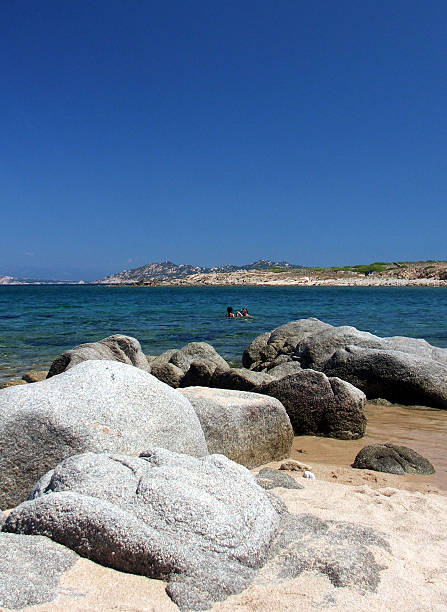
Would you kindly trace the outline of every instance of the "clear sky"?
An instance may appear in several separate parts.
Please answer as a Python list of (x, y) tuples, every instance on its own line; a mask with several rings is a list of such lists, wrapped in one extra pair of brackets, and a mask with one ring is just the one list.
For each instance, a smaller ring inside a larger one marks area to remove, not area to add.
[(198, 265), (243, 264), (261, 258), (311, 265), (341, 265), (386, 260), (447, 259), (447, 3), (443, 0), (349, 0), (207, 0), (156, 2), (145, 0), (56, 0), (2, 0), (0, 24), (0, 62), (2, 78), (0, 101), (0, 274), (52, 278), (93, 279), (149, 262), (167, 260)]

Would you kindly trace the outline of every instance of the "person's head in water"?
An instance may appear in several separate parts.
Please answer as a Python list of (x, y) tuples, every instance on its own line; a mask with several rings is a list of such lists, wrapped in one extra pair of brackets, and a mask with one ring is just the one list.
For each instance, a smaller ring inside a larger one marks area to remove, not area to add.
[(243, 307), (241, 311), (243, 317), (244, 316), (248, 316), (248, 309), (245, 307)]
[(233, 308), (230, 306), (228, 306), (227, 309), (227, 315), (225, 316), (229, 317), (233, 317), (235, 316), (233, 312)]

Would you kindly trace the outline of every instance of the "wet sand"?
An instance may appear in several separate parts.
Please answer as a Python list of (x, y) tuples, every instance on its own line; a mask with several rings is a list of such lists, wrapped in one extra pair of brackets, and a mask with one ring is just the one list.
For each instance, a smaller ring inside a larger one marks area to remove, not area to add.
[[(429, 409), (420, 407), (388, 406), (379, 406), (368, 404), (365, 411), (368, 419), (368, 423), (365, 437), (359, 440), (348, 441), (308, 436), (295, 437), (291, 456), (299, 461), (310, 464), (317, 478), (324, 480), (346, 484), (367, 484), (373, 488), (388, 486), (424, 492), (436, 492), (447, 496), (447, 411)], [(391, 442), (412, 448), (428, 459), (434, 465), (436, 472), (432, 475), (407, 475), (401, 476), (366, 470), (353, 469), (351, 466), (358, 451), (368, 444)]]

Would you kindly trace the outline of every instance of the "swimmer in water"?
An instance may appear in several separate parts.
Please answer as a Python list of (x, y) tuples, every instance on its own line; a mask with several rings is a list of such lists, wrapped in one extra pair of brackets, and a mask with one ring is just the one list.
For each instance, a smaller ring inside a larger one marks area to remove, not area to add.
[(241, 311), (241, 316), (246, 317), (250, 316), (249, 315), (248, 311), (246, 307), (243, 307)]
[(230, 318), (234, 318), (235, 316), (235, 315), (231, 306), (228, 306), (227, 309), (227, 314), (225, 316)]

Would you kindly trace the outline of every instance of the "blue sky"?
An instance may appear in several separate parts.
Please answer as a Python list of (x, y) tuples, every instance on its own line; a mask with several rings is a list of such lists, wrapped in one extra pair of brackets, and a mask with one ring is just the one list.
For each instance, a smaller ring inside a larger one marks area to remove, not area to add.
[(149, 262), (163, 260), (200, 265), (243, 264), (262, 257), (311, 265), (339, 265), (384, 260), (447, 259), (447, 158), (446, 154), (447, 50), (447, 3), (439, 1), (246, 1), (66, 1), (5, 0), (1, 3), (0, 48), (2, 91), (0, 98), (0, 274), (53, 278), (92, 279)]

